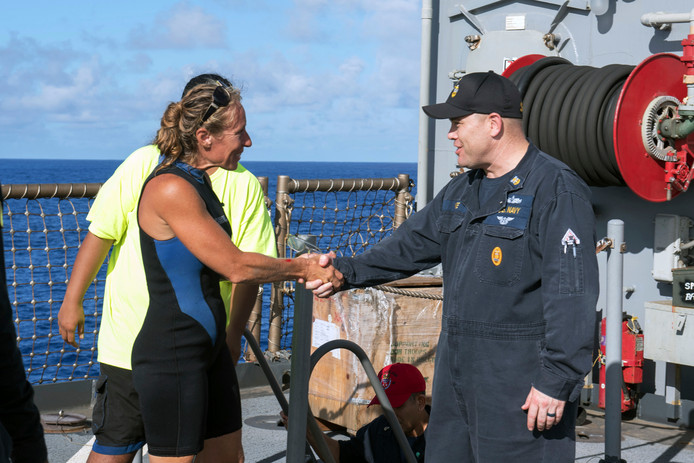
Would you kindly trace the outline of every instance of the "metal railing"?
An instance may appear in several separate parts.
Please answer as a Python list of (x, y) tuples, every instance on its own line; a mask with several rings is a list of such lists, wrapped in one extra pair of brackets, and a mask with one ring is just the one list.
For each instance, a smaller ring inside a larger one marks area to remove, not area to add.
[(2, 193), (5, 212), (3, 231), (5, 243), (8, 291), (14, 312), (18, 343), (30, 382), (37, 384), (57, 381), (61, 378), (68, 380), (89, 378), (99, 373), (96, 367), (96, 343), (100, 314), (100, 303), (103, 292), (104, 268), (85, 294), (85, 337), (78, 349), (66, 348), (58, 332), (57, 317), (67, 284), (70, 269), (87, 228), (86, 216), (93, 198), (100, 188), (100, 184), (29, 184), (25, 185), (2, 185)]
[[(292, 251), (286, 244), (289, 235), (312, 235), (316, 240), (316, 246), (323, 252), (334, 252), (339, 255), (353, 256), (365, 250), (390, 234), (407, 219), (412, 211), (413, 201), (410, 191), (413, 185), (408, 175), (402, 174), (395, 178), (298, 180), (285, 176), (278, 176), (275, 209), (275, 229), (279, 257), (291, 257)], [(293, 304), (294, 282), (284, 282), (273, 285), (272, 289), (268, 351), (275, 352), (288, 345), (290, 335), (293, 328)]]
[[(30, 383), (37, 384), (94, 378), (98, 375), (97, 340), (107, 263), (105, 263), (85, 295), (85, 336), (77, 349), (65, 345), (58, 332), (57, 317), (77, 251), (88, 230), (87, 215), (101, 184), (41, 184), (3, 185), (0, 194), (3, 200), (5, 256), (8, 289), (17, 329), (17, 339)], [(292, 234), (314, 234), (321, 250), (350, 256), (361, 252), (389, 234), (408, 217), (412, 209), (413, 199), (409, 192), (413, 185), (406, 174), (396, 178), (376, 179), (350, 179), (298, 180), (283, 176), (278, 177), (276, 201), (267, 198), (268, 177), (258, 177), (265, 193), (267, 207), (274, 212), (279, 257), (285, 257), (292, 253), (287, 247), (287, 237)], [(256, 340), (261, 341), (261, 324), (269, 321), (267, 348), (271, 353), (290, 346), (293, 309), (293, 281), (273, 285), (271, 291), (260, 292), (248, 325)], [(254, 360), (251, 350), (246, 349), (246, 360)]]

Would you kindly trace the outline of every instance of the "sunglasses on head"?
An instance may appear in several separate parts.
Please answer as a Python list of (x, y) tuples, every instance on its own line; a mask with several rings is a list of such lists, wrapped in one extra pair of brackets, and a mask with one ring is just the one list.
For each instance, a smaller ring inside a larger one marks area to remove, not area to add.
[(231, 102), (231, 98), (227, 90), (228, 86), (221, 82), (217, 81), (218, 86), (215, 89), (213, 93), (213, 101), (205, 113), (202, 118), (202, 124), (213, 115), (217, 109), (221, 107), (225, 107)]

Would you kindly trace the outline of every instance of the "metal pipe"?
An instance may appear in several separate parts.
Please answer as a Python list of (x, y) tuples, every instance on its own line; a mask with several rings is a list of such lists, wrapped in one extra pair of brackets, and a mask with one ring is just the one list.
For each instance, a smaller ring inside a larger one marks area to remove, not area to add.
[[(304, 285), (297, 283), (295, 288), (294, 321), (294, 329), (292, 337), (290, 392), (288, 426), (287, 463), (302, 463), (304, 459), (304, 450), (307, 431), (308, 397), (310, 370), (310, 361), (313, 297), (312, 292), (306, 289)], [(318, 238), (314, 235), (306, 235), (305, 241), (315, 246)]]
[[(275, 212), (275, 229), (278, 258), (286, 258), (286, 237), (289, 229), (290, 215), (288, 206), (290, 199), (288, 192), (288, 186), (290, 177), (285, 175), (281, 175), (277, 177)], [(276, 352), (280, 350), (282, 329), (281, 325), (284, 308), (283, 287), (284, 283), (280, 282), (272, 283), (270, 315), (269, 317), (268, 350), (271, 352)]]
[(621, 462), (621, 416), (622, 366), (622, 342), (623, 266), (624, 232), (624, 222), (618, 219), (608, 220), (607, 229), (607, 236), (612, 240), (613, 246), (609, 251), (607, 259), (606, 302), (606, 378), (605, 405), (605, 463)]
[[(659, 128), (665, 138), (680, 139), (687, 138), (694, 130), (694, 117), (686, 117), (680, 116), (679, 118), (673, 119), (667, 119), (660, 123)], [(691, 87), (694, 91), (694, 86)]]
[[(246, 331), (253, 337), (255, 342), (258, 343), (260, 339), (261, 332), (262, 310), (264, 289), (262, 285), (259, 285), (255, 303), (247, 323), (247, 327)], [(257, 360), (257, 356), (254, 350), (249, 350), (247, 349), (245, 357), (247, 362), (253, 362)]]
[(3, 200), (10, 199), (19, 199), (58, 198), (88, 198), (95, 197), (101, 187), (102, 183), (62, 183), (60, 184), (6, 184), (1, 186), (0, 191), (0, 195)]
[(641, 16), (641, 23), (648, 27), (660, 28), (662, 26), (674, 23), (681, 23), (690, 22), (694, 23), (694, 9), (689, 13), (647, 13)]
[(308, 191), (312, 192), (317, 191), (330, 192), (345, 191), (349, 192), (356, 191), (387, 190), (396, 191), (406, 187), (399, 178), (371, 178), (349, 179), (290, 179), (287, 177), (286, 189), (282, 190), (287, 194)]
[(398, 191), (396, 196), (393, 225), (393, 229), (397, 229), (407, 218), (407, 202), (409, 183), (409, 175), (405, 174), (399, 174), (398, 179), (401, 184), (401, 187)]
[(675, 421), (679, 420), (681, 416), (681, 369), (679, 364), (666, 362), (665, 393), (666, 415), (668, 420)]
[(309, 358), (310, 354), (312, 305), (312, 293), (305, 289), (304, 285), (297, 284), (295, 291), (294, 322), (294, 328), (292, 340), (290, 391), (288, 422), (287, 453), (287, 463), (304, 463), (304, 448), (307, 431), (308, 395), (308, 383), (310, 371)]
[[(262, 313), (264, 289), (263, 285), (259, 285), (255, 303), (248, 320), (247, 325), (249, 332), (253, 336), (256, 343), (260, 343)], [(269, 199), (269, 180), (267, 176), (260, 176), (257, 177), (262, 189), (266, 207), (270, 213), (272, 203)], [(246, 361), (252, 362), (257, 360), (256, 352), (251, 349), (246, 351)]]
[[(244, 335), (254, 356), (259, 360), (257, 361), (266, 377), (271, 388), (282, 410), (285, 414), (289, 414), (289, 405), (282, 389), (269, 366), (257, 341), (253, 334), (246, 328)], [(318, 439), (321, 432), (313, 415), (309, 413), (307, 417), (310, 431), (319, 444), (323, 444), (325, 451), (329, 452), (327, 446), (320, 435), (320, 441)], [(311, 449), (306, 442), (305, 453), (307, 460), (315, 461)], [(315, 434), (317, 429), (318, 434)]]
[[(432, 34), (433, 8), (433, 0), (423, 0), (422, 9), (422, 32), (420, 66), (420, 106), (425, 106), (431, 103), (430, 99), (431, 91), (431, 48), (433, 40)], [(429, 119), (424, 112), (419, 110), (419, 129), (418, 142), (417, 201), (422, 207), (430, 201), (429, 184), (429, 151), (431, 124)]]
[(362, 348), (354, 342), (342, 339), (337, 339), (326, 342), (316, 349), (310, 357), (310, 370), (311, 372), (319, 360), (328, 352), (337, 348), (347, 349), (354, 353), (359, 359), (378, 398), (386, 418), (390, 424), (400, 448), (404, 455), (407, 463), (417, 463), (416, 458), (409, 444), (402, 428), (393, 409), (369, 358)]

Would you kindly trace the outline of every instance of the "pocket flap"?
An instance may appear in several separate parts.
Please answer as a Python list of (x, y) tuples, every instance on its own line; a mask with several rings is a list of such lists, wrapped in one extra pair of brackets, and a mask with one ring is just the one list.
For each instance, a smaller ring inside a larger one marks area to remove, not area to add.
[(525, 232), (526, 230), (510, 227), (488, 225), (485, 226), (483, 231), (485, 235), (502, 238), (508, 239), (512, 240), (521, 237)]
[(437, 220), (436, 225), (438, 230), (443, 233), (450, 233), (454, 231), (460, 227), (464, 220), (464, 214), (454, 213), (443, 213)]

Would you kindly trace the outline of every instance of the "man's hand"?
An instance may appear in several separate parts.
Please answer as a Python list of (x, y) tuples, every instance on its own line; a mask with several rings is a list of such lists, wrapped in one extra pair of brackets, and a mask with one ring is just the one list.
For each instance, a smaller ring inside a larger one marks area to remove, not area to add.
[(76, 329), (80, 340), (84, 338), (84, 323), (85, 321), (84, 312), (81, 304), (70, 303), (69, 301), (64, 301), (58, 313), (58, 321), (59, 331), (64, 341), (75, 347), (79, 347), (75, 337), (75, 331)]
[(308, 256), (309, 264), (306, 281), (314, 283), (319, 280), (323, 285), (330, 284), (335, 292), (343, 285), (344, 279), (342, 273), (335, 269), (332, 263), (332, 255), (327, 262), (324, 255), (313, 254)]
[(554, 425), (560, 422), (562, 418), (565, 405), (565, 401), (555, 399), (543, 393), (532, 387), (527, 397), (525, 402), (521, 408), (527, 412), (527, 426), (530, 432), (536, 428), (539, 431), (549, 430)]
[[(344, 282), (343, 276), (339, 271), (335, 270), (339, 274), (341, 279), (340, 284), (337, 288), (333, 285), (329, 283), (323, 283), (322, 281), (318, 280), (311, 281), (306, 283), (306, 288), (313, 291), (313, 292), (317, 297), (326, 298), (336, 293)], [(337, 255), (333, 252), (326, 254), (320, 255), (319, 264), (322, 267), (327, 267), (332, 266), (333, 260)]]

